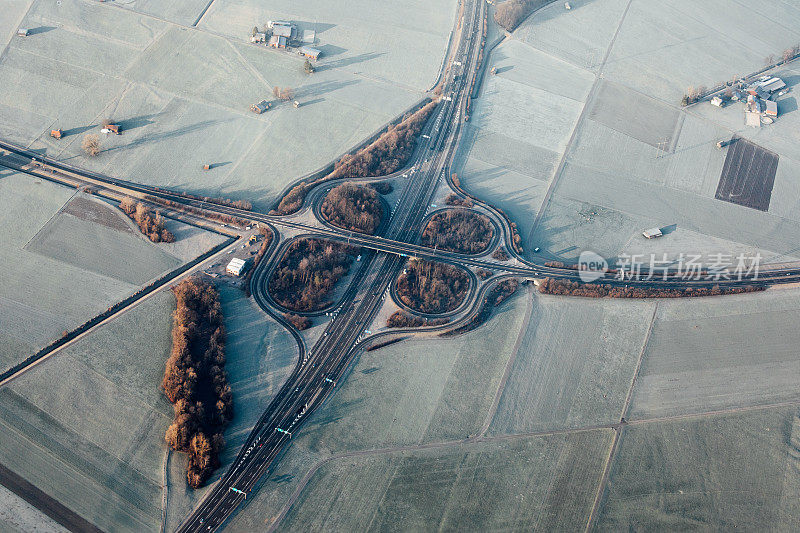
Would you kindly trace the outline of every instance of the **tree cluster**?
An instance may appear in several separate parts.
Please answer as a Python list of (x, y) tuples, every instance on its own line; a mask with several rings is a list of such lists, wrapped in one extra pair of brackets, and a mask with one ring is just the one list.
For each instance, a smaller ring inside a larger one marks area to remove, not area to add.
[(539, 282), (539, 292), (547, 294), (578, 296), (596, 298), (608, 297), (613, 298), (673, 298), (727, 295), (761, 291), (764, 287), (756, 286), (726, 287), (716, 285), (710, 288), (696, 287), (684, 287), (672, 289), (663, 288), (621, 287), (593, 283), (587, 284), (568, 280), (545, 278)]
[(393, 184), (389, 181), (380, 181), (382, 182), (377, 182), (370, 185), (380, 194), (383, 195), (387, 195), (392, 193), (394, 189)]
[(455, 193), (450, 193), (447, 197), (445, 201), (446, 205), (451, 206), (456, 206), (461, 207), (470, 208), (474, 205), (471, 199), (467, 198), (463, 198)]
[(207, 211), (196, 207), (180, 203), (160, 197), (147, 195), (146, 200), (163, 205), (174, 209), (193, 214), (199, 215), (206, 218), (211, 218), (222, 222), (244, 226), (248, 224), (247, 220), (235, 216)]
[(174, 420), (167, 430), (165, 437), (167, 444), (174, 450), (189, 454), (187, 477), (188, 484), (194, 488), (201, 487), (219, 465), (219, 455), (224, 445), (223, 430), (233, 417), (233, 400), (225, 369), (225, 334), (218, 292), (213, 286), (196, 278), (190, 278), (177, 285), (173, 290), (177, 300), (172, 333), (172, 349), (166, 364), (162, 387), (167, 398), (174, 406)]
[(244, 277), (243, 288), (247, 297), (251, 296), (250, 287), (250, 281), (254, 272), (266, 253), (274, 237), (274, 233), (268, 226), (264, 225), (259, 227), (259, 232), (263, 237), (261, 244), (254, 258), (252, 267), (248, 269)]
[(100, 150), (100, 139), (98, 135), (94, 134), (87, 134), (83, 139), (81, 145), (84, 151), (90, 156), (95, 156), (99, 154)]
[(166, 229), (163, 218), (158, 212), (154, 215), (144, 204), (126, 196), (120, 203), (120, 209), (137, 224), (141, 232), (148, 237), (151, 242), (158, 243), (160, 242), (171, 243), (175, 241), (175, 237), (170, 231)]
[(294, 97), (294, 89), (289, 87), (285, 87), (281, 88), (282, 87), (274, 86), (273, 89), (273, 95), (280, 100), (285, 101), (291, 101)]
[(541, 0), (506, 0), (498, 5), (495, 14), (495, 21), (506, 30), (510, 32), (514, 30), (531, 12), (545, 3), (547, 3)]
[(495, 274), (491, 271), (483, 268), (479, 268), (476, 272), (476, 275), (483, 280), (484, 280), (488, 279), (494, 275)]
[(390, 328), (413, 328), (425, 326), (437, 326), (449, 323), (449, 318), (440, 318), (428, 320), (427, 321), (419, 317), (413, 316), (401, 310), (398, 310), (391, 315), (387, 320), (386, 325)]
[(320, 210), (322, 216), (330, 223), (338, 227), (355, 232), (373, 235), (381, 223), (384, 213), (383, 207), (378, 193), (373, 187), (347, 182), (332, 188), (325, 197)]
[(430, 102), (414, 113), (405, 117), (399, 124), (390, 127), (372, 143), (353, 154), (346, 155), (336, 163), (332, 172), (316, 181), (299, 183), (289, 190), (280, 201), (276, 210), (277, 214), (286, 215), (294, 213), (301, 208), (307, 194), (314, 185), (338, 178), (378, 176), (389, 174), (399, 169), (411, 157), (416, 140), (424, 125), (436, 106), (436, 102)]
[(470, 284), (468, 275), (463, 269), (449, 264), (416, 259), (412, 259), (408, 263), (404, 272), (397, 278), (395, 287), (396, 293), (403, 304), (416, 311), (428, 314), (437, 314), (451, 311), (457, 308), (463, 301), (466, 296)]
[(497, 260), (500, 261), (506, 261), (510, 258), (509, 257), (508, 253), (502, 248), (498, 248), (492, 253), (492, 257)]
[(473, 254), (485, 251), (489, 245), (493, 236), (493, 226), (487, 217), (479, 213), (464, 209), (450, 209), (435, 213), (430, 219), (422, 233), (421, 242), (424, 245), (448, 251), (469, 254)]
[(343, 244), (314, 238), (302, 238), (294, 241), (288, 246), (270, 279), (268, 287), (272, 298), (283, 307), (296, 311), (316, 311), (330, 305), (326, 298), (334, 287), (336, 282), (348, 273), (350, 265), (353, 261), (352, 254), (356, 252), (353, 247)]
[[(516, 223), (511, 221), (510, 217), (501, 209), (496, 207), (495, 209), (507, 222), (511, 231), (512, 238), (511, 245), (514, 250), (518, 253), (522, 253), (523, 249), (521, 245), (522, 240)], [(466, 192), (461, 185), (457, 174), (453, 173), (451, 176), (451, 184), (459, 191), (474, 201), (475, 197)]]
[(301, 331), (308, 329), (312, 324), (311, 318), (287, 312), (283, 315), (286, 320), (296, 328)]

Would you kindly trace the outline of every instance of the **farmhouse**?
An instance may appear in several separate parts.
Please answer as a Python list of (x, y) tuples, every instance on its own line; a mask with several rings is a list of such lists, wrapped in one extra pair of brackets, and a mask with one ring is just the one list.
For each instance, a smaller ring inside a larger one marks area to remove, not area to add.
[(315, 48), (307, 46), (302, 46), (299, 50), (299, 54), (306, 57), (310, 59), (317, 60), (322, 52)]
[(293, 37), (294, 31), (294, 27), (290, 25), (274, 25), (272, 33), (273, 37), (277, 36), (282, 37), (289, 39)]
[(264, 100), (250, 106), (251, 111), (257, 114), (260, 114), (266, 111), (270, 108), (270, 103)]
[(227, 273), (237, 277), (242, 275), (248, 268), (250, 263), (250, 259), (245, 260), (238, 258), (233, 258), (229, 263), (226, 268)]

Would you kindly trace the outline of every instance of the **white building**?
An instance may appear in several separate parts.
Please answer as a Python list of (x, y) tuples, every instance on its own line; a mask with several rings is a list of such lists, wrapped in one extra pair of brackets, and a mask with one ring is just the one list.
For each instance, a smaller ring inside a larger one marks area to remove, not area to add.
[(249, 266), (250, 260), (245, 260), (238, 258), (233, 258), (229, 263), (226, 268), (227, 273), (237, 277), (242, 275), (246, 271), (248, 266)]

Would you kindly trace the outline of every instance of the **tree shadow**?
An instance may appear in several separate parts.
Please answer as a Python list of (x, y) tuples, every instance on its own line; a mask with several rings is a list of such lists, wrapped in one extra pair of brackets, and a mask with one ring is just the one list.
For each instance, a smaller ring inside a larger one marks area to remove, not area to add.
[(315, 98), (315, 99), (307, 101), (301, 103), (303, 108), (304, 107), (317, 103), (319, 103), (325, 101), (325, 98)]
[(302, 86), (295, 91), (295, 97), (304, 97), (319, 96), (342, 88), (351, 85), (358, 84), (359, 80), (338, 80), (336, 81), (325, 81)]
[(93, 128), (97, 127), (96, 123), (91, 125), (78, 127), (62, 130), (62, 136), (64, 137), (81, 134)]
[[(332, 61), (321, 65), (316, 68), (317, 71), (321, 71), (349, 66), (371, 60), (387, 54), (383, 52), (379, 53), (369, 52), (350, 57)], [(324, 47), (320, 48), (324, 54), (325, 52)]]
[(117, 123), (122, 131), (128, 131), (145, 126), (155, 123), (153, 119), (162, 113), (156, 113), (154, 114), (142, 115), (119, 121)]

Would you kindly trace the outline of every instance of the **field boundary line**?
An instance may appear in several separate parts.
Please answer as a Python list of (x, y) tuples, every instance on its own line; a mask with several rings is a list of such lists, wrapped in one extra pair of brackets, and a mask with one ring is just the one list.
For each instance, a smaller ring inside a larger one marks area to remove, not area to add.
[(483, 437), (488, 430), (499, 406), (500, 399), (505, 388), (521, 344), (522, 339), (526, 336), (535, 301), (535, 293), (528, 288), (528, 293), (529, 300), (523, 322), (512, 352), (505, 366), (504, 373), (498, 386), (490, 409), (487, 414), (478, 436)]
[(528, 242), (532, 242), (534, 233), (537, 229), (550, 202), (560, 177), (562, 175), (571, 151), (577, 137), (579, 128), (584, 122), (591, 103), (593, 103), (597, 89), (603, 77), (603, 71), (615, 43), (617, 37), (628, 13), (633, 0), (629, 0), (624, 10), (614, 33), (608, 45), (604, 56), (598, 67), (594, 82), (587, 96), (580, 114), (576, 121), (569, 139), (565, 147), (558, 165), (555, 170), (539, 209), (536, 214), (535, 218), (527, 237)]
[(61, 214), (68, 204), (76, 197), (79, 192), (79, 188), (76, 188), (71, 195), (59, 208), (39, 229), (21, 248), (24, 250), (44, 231), (52, 225), (57, 217)]
[(622, 409), (620, 417), (620, 424), (614, 428), (614, 436), (595, 498), (585, 529), (587, 533), (593, 528), (596, 522), (599, 509), (610, 476), (610, 472), (614, 462), (621, 438), (622, 433), (630, 403), (641, 366), (642, 361), (653, 330), (658, 308), (658, 301), (656, 301), (648, 328), (640, 352), (630, 385)]

